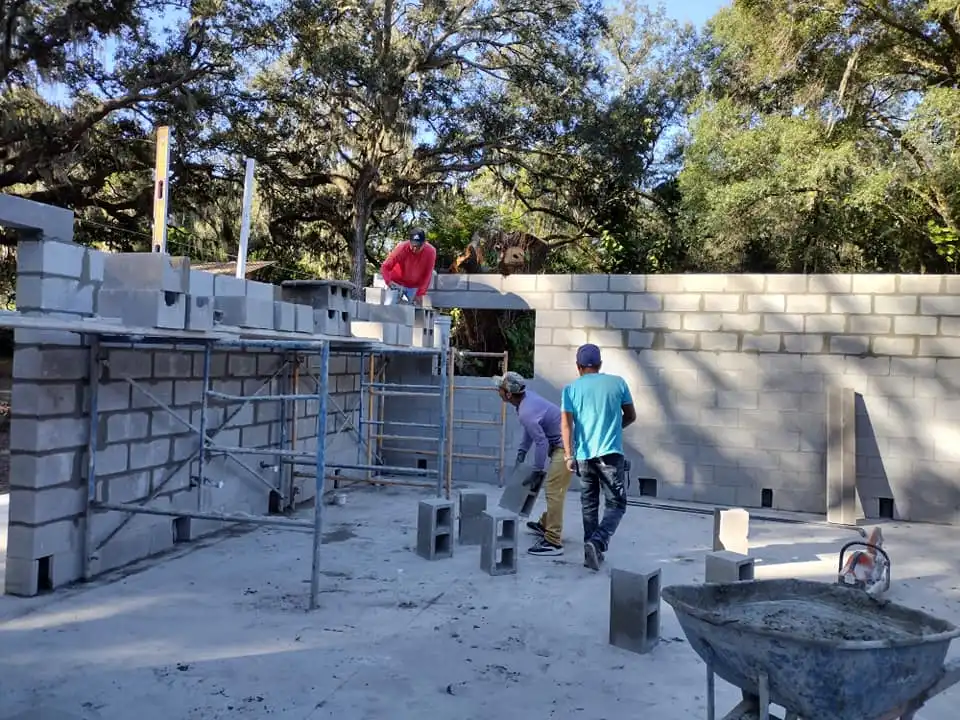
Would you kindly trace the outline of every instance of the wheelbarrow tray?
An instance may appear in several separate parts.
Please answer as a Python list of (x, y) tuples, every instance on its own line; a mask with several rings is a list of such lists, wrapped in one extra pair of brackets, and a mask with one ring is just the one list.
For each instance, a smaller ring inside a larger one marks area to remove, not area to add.
[(942, 678), (948, 645), (960, 632), (953, 624), (916, 610), (890, 603), (880, 603), (861, 592), (833, 584), (796, 580), (768, 580), (729, 584), (672, 586), (663, 589), (662, 597), (673, 608), (691, 646), (717, 675), (750, 695), (760, 695), (759, 677), (766, 674), (770, 701), (808, 720), (879, 720), (921, 696)]

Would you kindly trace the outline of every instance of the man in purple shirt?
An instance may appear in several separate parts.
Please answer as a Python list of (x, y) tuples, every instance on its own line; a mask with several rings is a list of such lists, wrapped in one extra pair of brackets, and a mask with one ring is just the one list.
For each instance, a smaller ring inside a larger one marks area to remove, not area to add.
[(547, 507), (539, 521), (527, 523), (528, 528), (541, 537), (528, 551), (532, 555), (554, 556), (563, 554), (562, 539), (562, 528), (565, 496), (569, 486), (572, 474), (565, 461), (561, 433), (561, 409), (526, 387), (526, 380), (517, 372), (507, 372), (504, 376), (494, 377), (501, 399), (515, 407), (523, 430), (523, 434), (517, 456), (516, 465), (523, 463), (530, 448), (534, 448), (533, 471), (545, 474), (544, 488)]

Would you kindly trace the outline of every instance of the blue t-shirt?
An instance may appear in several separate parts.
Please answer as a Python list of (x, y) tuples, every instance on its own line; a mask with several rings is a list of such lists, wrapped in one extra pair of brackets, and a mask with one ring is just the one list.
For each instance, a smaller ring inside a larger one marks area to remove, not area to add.
[(561, 403), (561, 410), (572, 414), (574, 422), (573, 440), (576, 460), (581, 461), (591, 459), (614, 453), (623, 454), (622, 405), (633, 403), (630, 391), (625, 381), (619, 376), (600, 373), (587, 373), (563, 388)]

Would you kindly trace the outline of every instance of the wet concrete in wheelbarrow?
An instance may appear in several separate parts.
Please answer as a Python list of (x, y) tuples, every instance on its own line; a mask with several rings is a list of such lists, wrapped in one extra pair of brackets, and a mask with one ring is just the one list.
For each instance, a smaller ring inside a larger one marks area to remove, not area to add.
[[(394, 720), (520, 718), (527, 720), (612, 720), (642, 713), (665, 720), (705, 718), (705, 667), (687, 643), (671, 608), (662, 604), (662, 642), (648, 655), (635, 655), (608, 645), (609, 572), (592, 573), (582, 566), (578, 494), (569, 494), (566, 518), (566, 555), (556, 558), (521, 557), (516, 576), (489, 577), (479, 569), (479, 547), (457, 547), (454, 559), (430, 562), (415, 556), (417, 503), (424, 493), (349, 489), (346, 505), (325, 507), (328, 542), (322, 547), (321, 609), (307, 614), (311, 549), (310, 534), (267, 528), (210, 539), (141, 565), (111, 582), (99, 582), (38, 599), (0, 598), (0, 720), (30, 711), (36, 719), (127, 720), (134, 711), (139, 720), (207, 720), (248, 718)], [(894, 561), (890, 599), (955, 623), (960, 622), (960, 532), (945, 527), (884, 525), (885, 544)], [(630, 507), (608, 556), (608, 565), (639, 570), (661, 567), (664, 586), (703, 582), (703, 559), (711, 544), (712, 517)], [(758, 578), (792, 577), (833, 582), (840, 545), (855, 535), (842, 529), (753, 521), (750, 540)], [(960, 693), (956, 687), (931, 701), (917, 716), (919, 720), (954, 720)], [(723, 711), (739, 702), (739, 690), (718, 681), (716, 706)], [(499, 492), (490, 488), (492, 506)]]

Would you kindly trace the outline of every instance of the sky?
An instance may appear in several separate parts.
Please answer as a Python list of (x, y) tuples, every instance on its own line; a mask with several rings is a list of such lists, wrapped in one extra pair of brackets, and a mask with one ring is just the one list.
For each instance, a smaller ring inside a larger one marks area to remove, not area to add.
[(730, 4), (730, 0), (661, 0), (668, 15), (679, 21), (691, 23), (700, 27), (722, 7)]

